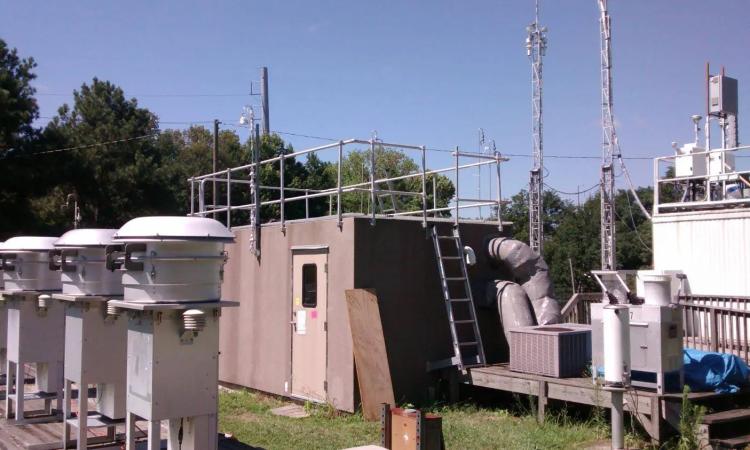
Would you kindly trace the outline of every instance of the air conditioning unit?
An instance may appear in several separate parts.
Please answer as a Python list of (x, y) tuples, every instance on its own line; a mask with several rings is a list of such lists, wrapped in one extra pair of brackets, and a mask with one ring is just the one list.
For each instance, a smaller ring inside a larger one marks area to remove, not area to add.
[(590, 326), (575, 324), (557, 324), (553, 325), (528, 326), (510, 329), (510, 369), (514, 371), (558, 378), (577, 377), (582, 375), (591, 358), (591, 331)]

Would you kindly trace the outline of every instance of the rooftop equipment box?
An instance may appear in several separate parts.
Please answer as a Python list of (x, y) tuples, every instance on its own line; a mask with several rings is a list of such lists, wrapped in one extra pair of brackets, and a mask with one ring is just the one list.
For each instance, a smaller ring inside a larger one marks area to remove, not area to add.
[(552, 377), (560, 378), (581, 376), (590, 359), (591, 351), (591, 328), (579, 325), (557, 324), (549, 325), (520, 327), (510, 330), (510, 369), (514, 371)]
[(738, 83), (736, 79), (721, 75), (717, 75), (710, 78), (709, 89), (710, 102), (709, 113), (716, 115), (732, 114), (736, 115), (738, 111)]

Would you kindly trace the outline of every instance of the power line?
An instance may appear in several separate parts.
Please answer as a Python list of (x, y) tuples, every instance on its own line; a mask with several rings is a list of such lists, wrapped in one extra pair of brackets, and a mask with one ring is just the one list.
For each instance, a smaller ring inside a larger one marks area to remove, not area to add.
[[(318, 136), (314, 135), (276, 130), (272, 130), (272, 133), (278, 134), (319, 140), (331, 142), (337, 142), (341, 140), (335, 138)], [(545, 158), (556, 159), (585, 160), (599, 160), (601, 156), (579, 155), (555, 155), (545, 154)], [(208, 124), (213, 124), (213, 119), (209, 120), (179, 121), (169, 121), (157, 120), (158, 124), (177, 125)], [(619, 156), (619, 158), (626, 160), (642, 160), (651, 161), (654, 157), (642, 156), (630, 156), (632, 157)], [(522, 154), (501, 152), (501, 155), (516, 158), (532, 158), (532, 154)], [(434, 152), (451, 153), (455, 152), (455, 149), (448, 149), (432, 147), (426, 147), (426, 150)], [(242, 126), (233, 124), (230, 119), (221, 119), (222, 125), (226, 127), (239, 128), (245, 128)], [(54, 117), (46, 116), (38, 116), (38, 118), (51, 120)]]
[[(173, 94), (130, 94), (129, 97), (141, 97), (164, 98), (196, 97), (242, 97), (252, 95), (249, 93), (175, 93)], [(67, 93), (36, 93), (35, 96), (44, 96), (67, 97), (73, 97), (73, 93), (65, 94)]]
[[(35, 156), (61, 152), (77, 150), (102, 146), (133, 141), (145, 139), (158, 136), (158, 133), (153, 133), (151, 134), (134, 137), (115, 140), (102, 142), (78, 146), (62, 148), (31, 153), (30, 154), (18, 155), (21, 156)], [(10, 156), (14, 156), (13, 154)]]
[(577, 195), (581, 194), (586, 193), (599, 187), (600, 185), (601, 184), (597, 183), (590, 187), (586, 189), (581, 191), (571, 192), (567, 192), (559, 190), (545, 183), (544, 186), (553, 191), (559, 194), (570, 195)]
[(293, 136), (320, 140), (334, 142), (340, 141), (340, 139), (336, 139), (325, 137), (311, 135), (298, 133), (288, 132), (276, 130), (272, 130), (273, 133)]

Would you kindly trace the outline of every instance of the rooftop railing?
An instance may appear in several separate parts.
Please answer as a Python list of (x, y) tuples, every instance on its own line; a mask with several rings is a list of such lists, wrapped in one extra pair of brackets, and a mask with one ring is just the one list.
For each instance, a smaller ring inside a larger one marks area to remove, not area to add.
[(750, 145), (733, 148), (694, 152), (655, 158), (653, 172), (655, 182), (654, 197), (654, 216), (662, 213), (716, 209), (724, 209), (750, 206)]
[[(456, 224), (460, 221), (460, 210), (489, 207), (493, 214), (493, 220), (502, 231), (502, 206), (505, 202), (501, 198), (501, 163), (508, 160), (499, 153), (489, 154), (467, 152), (457, 149), (451, 153), (454, 163), (450, 168), (427, 169), (427, 147), (423, 146), (384, 142), (374, 139), (369, 140), (349, 139), (290, 153), (282, 154), (263, 160), (258, 160), (259, 151), (253, 151), (254, 161), (248, 164), (190, 178), (190, 216), (225, 216), (227, 225), (232, 226), (232, 214), (239, 211), (249, 211), (249, 224), (279, 223), (283, 231), (289, 218), (287, 214), (290, 202), (304, 202), (304, 218), (321, 217), (311, 213), (310, 202), (315, 199), (328, 199), (328, 216), (334, 216), (341, 228), (343, 217), (342, 196), (349, 193), (361, 193), (368, 198), (368, 214), (373, 225), (378, 217), (421, 216), (423, 225), (427, 225), (428, 216), (450, 211)], [(314, 189), (288, 186), (285, 175), (285, 162), (291, 159), (324, 151), (336, 151), (336, 155), (332, 162), (336, 170), (335, 186)], [(487, 198), (463, 198), (458, 195), (460, 173), (465, 170), (490, 165), (496, 174), (491, 180), (496, 184)], [(419, 169), (412, 173), (378, 176), (382, 171), (377, 156), (378, 149), (398, 150), (415, 154)], [(347, 146), (366, 146), (367, 178), (360, 182), (344, 183), (342, 170)], [(436, 200), (435, 176), (442, 174), (452, 175), (456, 194), (449, 206), (439, 206)], [(383, 196), (418, 198), (419, 207), (394, 208), (388, 212), (379, 211), (377, 205)], [(278, 174), (278, 185), (261, 185), (259, 174), (263, 168), (271, 166)], [(392, 187), (394, 182), (417, 179), (418, 189), (405, 190)], [(215, 181), (219, 185), (218, 196), (224, 204), (211, 204), (207, 193)], [(242, 195), (237, 201), (237, 191), (240, 187), (249, 190), (249, 195)], [(428, 177), (432, 177), (433, 184), (432, 189), (428, 188)], [(262, 192), (275, 192), (273, 196), (266, 195), (264, 201)], [(434, 199), (432, 205), (428, 204), (430, 193)], [(266, 208), (273, 206), (273, 213)]]

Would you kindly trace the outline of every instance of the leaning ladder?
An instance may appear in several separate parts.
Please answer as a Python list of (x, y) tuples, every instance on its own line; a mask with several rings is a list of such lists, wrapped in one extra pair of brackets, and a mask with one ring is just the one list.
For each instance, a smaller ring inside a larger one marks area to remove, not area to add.
[[(385, 215), (390, 214), (394, 214), (398, 212), (398, 202), (395, 195), (393, 194), (394, 188), (391, 180), (386, 180), (386, 185), (389, 192), (384, 194), (378, 194), (377, 196), (378, 204), (379, 202), (380, 213)], [(391, 204), (391, 208), (387, 208), (385, 205), (384, 198), (390, 199)]]
[[(431, 369), (455, 366), (463, 372), (467, 368), (485, 365), (485, 356), (479, 328), (465, 260), (463, 246), (458, 228), (454, 226), (451, 235), (439, 235), (436, 227), (432, 227), (432, 236), (444, 300), (449, 321), (454, 353), (453, 357), (445, 360), (430, 364)], [(445, 255), (440, 242), (452, 241), (455, 245), (456, 253)], [(462, 293), (458, 294), (461, 290), (458, 286), (462, 286)], [(459, 297), (452, 297), (453, 293)], [(451, 273), (458, 271), (458, 274)]]

